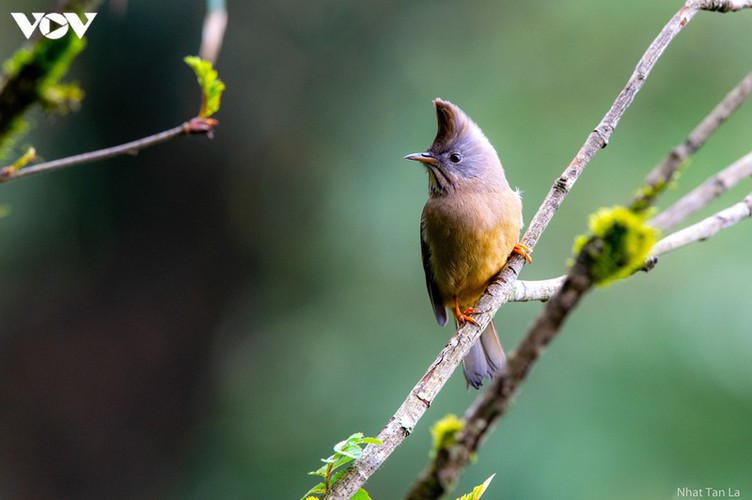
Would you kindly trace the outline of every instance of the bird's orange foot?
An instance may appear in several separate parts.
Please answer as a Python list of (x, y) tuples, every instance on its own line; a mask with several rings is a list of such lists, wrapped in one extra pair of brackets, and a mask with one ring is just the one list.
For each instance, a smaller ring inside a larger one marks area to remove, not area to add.
[(514, 245), (512, 253), (520, 255), (529, 263), (533, 262), (532, 261), (532, 257), (531, 259), (530, 254), (533, 250), (526, 246), (521, 243), (518, 243)]
[(455, 296), (454, 301), (454, 310), (453, 312), (456, 319), (459, 324), (462, 325), (467, 322), (472, 324), (477, 325), (477, 322), (471, 317), (469, 315), (474, 313), (477, 311), (473, 308), (467, 308), (465, 311), (461, 312), (459, 306), (457, 298)]
[(457, 319), (461, 325), (467, 322), (477, 326), (477, 322), (469, 315), (474, 313), (477, 311), (473, 308), (468, 308), (463, 312), (458, 314)]

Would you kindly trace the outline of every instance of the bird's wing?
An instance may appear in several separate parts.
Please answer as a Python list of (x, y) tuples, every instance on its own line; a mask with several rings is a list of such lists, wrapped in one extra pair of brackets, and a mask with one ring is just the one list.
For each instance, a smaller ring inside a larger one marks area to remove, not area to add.
[(442, 296), (434, 279), (433, 273), (430, 261), (430, 250), (424, 236), (424, 221), (421, 219), (420, 234), (422, 261), (425, 274), (426, 284), (428, 292), (435, 316), (439, 325), (444, 326), (447, 322), (447, 313), (444, 305)]

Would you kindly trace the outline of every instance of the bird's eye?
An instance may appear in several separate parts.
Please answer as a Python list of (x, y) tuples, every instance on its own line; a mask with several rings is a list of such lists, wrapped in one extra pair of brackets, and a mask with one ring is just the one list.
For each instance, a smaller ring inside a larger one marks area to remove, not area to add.
[(454, 152), (452, 153), (451, 153), (449, 157), (450, 161), (454, 163), (458, 163), (461, 161), (462, 157), (460, 153)]

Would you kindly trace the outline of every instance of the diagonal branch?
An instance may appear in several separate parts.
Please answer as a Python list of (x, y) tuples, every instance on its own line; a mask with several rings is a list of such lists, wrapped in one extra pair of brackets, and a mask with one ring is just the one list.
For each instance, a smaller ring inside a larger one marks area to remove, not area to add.
[[(463, 429), (458, 433), (455, 444), (437, 451), (428, 468), (422, 473), (407, 495), (409, 499), (437, 498), (448, 491), (457, 480), (496, 421), (503, 416), (518, 387), (546, 346), (558, 333), (568, 315), (591, 288), (593, 283), (585, 257), (588, 252), (581, 252), (569, 275), (542, 281), (515, 281), (512, 300), (519, 301), (539, 300), (549, 301), (521, 344), (509, 358), (508, 369), (487, 392), (479, 396), (465, 414)], [(752, 73), (746, 76), (692, 132), (686, 142), (674, 148), (667, 159), (648, 175), (645, 186), (632, 202), (632, 210), (645, 211), (665, 188), (686, 159), (700, 148), (709, 137), (744, 101), (752, 90)], [(752, 192), (744, 200), (700, 222), (662, 239), (654, 246), (651, 256), (646, 259), (645, 270), (650, 270), (657, 262), (658, 256), (697, 241), (702, 241), (752, 215)], [(693, 211), (702, 207), (750, 174), (751, 153), (722, 171), (686, 197), (688, 201), (677, 203), (681, 206), (693, 207)], [(673, 223), (678, 223), (690, 214), (689, 210), (669, 210)], [(737, 1), (736, 10), (752, 6), (752, 2), (747, 2), (741, 7)]]
[(692, 214), (708, 205), (713, 200), (735, 186), (744, 179), (752, 176), (752, 152), (750, 152), (720, 172), (709, 178), (702, 184), (676, 202), (651, 220), (651, 225), (665, 232), (675, 226)]
[[(752, 72), (747, 74), (701, 122), (692, 131), (684, 142), (672, 148), (666, 158), (647, 175), (643, 185), (632, 201), (631, 209), (643, 211), (648, 209), (673, 180), (676, 174), (690, 157), (700, 149), (710, 137), (746, 100), (752, 91)], [(529, 281), (519, 280), (514, 282), (514, 290), (509, 302), (546, 301), (560, 289), (567, 276), (560, 276), (552, 279)], [(728, 188), (733, 187), (744, 177), (752, 174), (752, 152), (706, 182), (707, 188), (712, 188), (717, 196), (721, 194), (718, 190), (723, 187)], [(676, 213), (670, 209), (655, 218), (652, 223), (665, 231), (685, 219), (690, 213), (687, 209), (690, 204), (689, 200), (675, 203)]]
[(683, 247), (689, 244), (699, 241), (703, 241), (713, 236), (722, 230), (732, 226), (745, 218), (752, 216), (752, 192), (741, 201), (697, 223), (687, 227), (662, 239), (653, 247), (652, 255), (656, 257)]
[[(512, 297), (514, 283), (523, 264), (523, 258), (513, 255), (474, 308), (480, 312), (474, 317), (479, 325), (465, 324), (439, 354), (377, 437), (385, 444), (379, 446), (369, 445), (358, 460), (343, 475), (325, 498), (331, 499), (350, 498), (381, 465), (412, 431), (435, 397), (498, 309)], [(690, 0), (672, 17), (645, 52), (627, 83), (601, 121), (593, 131), (565, 170), (556, 181), (532, 220), (521, 242), (532, 249), (594, 154), (605, 146), (619, 121), (668, 45), (699, 10), (713, 8), (720, 11), (719, 3), (728, 11), (740, 3), (752, 5), (752, 0), (745, 2), (694, 1)], [(532, 352), (540, 352), (545, 344), (545, 338), (535, 337), (532, 342), (542, 342), (534, 345)], [(525, 377), (526, 369), (519, 373), (520, 380)], [(570, 295), (563, 292), (562, 296), (568, 299)], [(554, 307), (550, 301), (547, 307)]]
[(752, 1), (748, 0), (689, 0), (687, 3), (688, 7), (690, 4), (694, 7), (704, 10), (725, 13), (739, 11), (743, 9), (752, 7)]
[[(596, 240), (581, 251), (570, 273), (566, 276), (547, 281), (552, 282), (559, 281), (560, 289), (555, 292), (515, 352), (510, 355), (508, 362), (508, 370), (495, 381), (489, 390), (478, 396), (468, 409), (463, 419), (463, 428), (458, 432), (454, 443), (437, 451), (428, 468), (420, 476), (407, 495), (407, 499), (439, 498), (454, 484), (498, 419), (504, 415), (519, 386), (548, 343), (555, 338), (569, 314), (594, 284), (591, 272), (593, 250), (597, 253), (600, 242)], [(663, 239), (654, 245), (651, 255), (646, 261), (646, 266), (654, 267), (658, 256), (699, 241), (703, 241), (747, 218), (752, 217), (752, 192), (742, 201), (703, 220)]]
[[(667, 236), (658, 241), (653, 247), (650, 255), (646, 260), (643, 271), (651, 271), (655, 266), (660, 256), (699, 241), (705, 241), (719, 232), (732, 226), (744, 219), (751, 216), (752, 204), (752, 192), (743, 200), (708, 217), (699, 222)], [(519, 280), (514, 283), (514, 292), (510, 302), (547, 301), (560, 290), (567, 276), (563, 275), (558, 277), (545, 280)]]
[(60, 170), (69, 167), (101, 160), (123, 155), (135, 155), (141, 150), (173, 139), (183, 135), (205, 134), (211, 137), (213, 129), (219, 122), (210, 118), (195, 118), (171, 129), (140, 139), (116, 146), (43, 163), (24, 168), (18, 168), (11, 166), (0, 169), (0, 184), (42, 173)]
[(687, 159), (701, 148), (708, 139), (728, 117), (742, 105), (752, 91), (752, 73), (750, 71), (698, 125), (689, 135), (685, 141), (672, 149), (662, 163), (647, 175), (644, 184), (632, 202), (632, 208), (643, 210), (652, 205), (656, 197), (666, 189), (674, 179), (677, 173), (684, 165)]

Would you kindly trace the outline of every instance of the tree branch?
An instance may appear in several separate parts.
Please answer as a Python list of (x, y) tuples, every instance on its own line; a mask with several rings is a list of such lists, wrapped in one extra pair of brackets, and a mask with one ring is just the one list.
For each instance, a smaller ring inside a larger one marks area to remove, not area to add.
[(683, 247), (689, 244), (699, 241), (703, 241), (713, 236), (722, 230), (732, 226), (745, 218), (752, 216), (752, 193), (750, 193), (740, 202), (694, 224), (672, 234), (662, 239), (653, 247), (652, 255), (656, 257)]
[(647, 176), (642, 187), (632, 202), (632, 210), (643, 210), (652, 205), (656, 197), (667, 188), (674, 179), (675, 175), (683, 166), (688, 158), (701, 148), (707, 140), (730, 115), (740, 107), (752, 91), (752, 72), (749, 72), (724, 98), (691, 132), (686, 140), (672, 149), (662, 163), (657, 166)]
[[(325, 498), (330, 499), (350, 498), (381, 465), (412, 431), (435, 397), (498, 309), (512, 297), (514, 283), (523, 264), (521, 256), (513, 255), (479, 301), (475, 308), (479, 313), (473, 317), (479, 325), (465, 324), (439, 354), (377, 437), (385, 444), (379, 446), (369, 445), (362, 454), (334, 485)], [(667, 46), (698, 11), (716, 6), (719, 2), (699, 2), (690, 0), (669, 21), (643, 55), (626, 85), (604, 117), (554, 184), (532, 220), (521, 242), (532, 249), (594, 154), (605, 146), (618, 123)], [(549, 301), (546, 309), (551, 311), (546, 317), (546, 329), (556, 331), (566, 315), (563, 311), (569, 311), (589, 287), (586, 280), (569, 280), (556, 300)], [(530, 366), (547, 341), (547, 335), (536, 335), (526, 344), (522, 344), (513, 364), (510, 359), (510, 373), (522, 380), (527, 372), (523, 360)], [(516, 384), (500, 387), (511, 394), (516, 389)], [(731, 10), (738, 2), (721, 2)], [(497, 380), (514, 380), (508, 375)], [(558, 327), (555, 320), (558, 316)]]
[[(588, 256), (599, 251), (599, 241), (592, 241), (580, 254), (569, 275), (540, 281), (515, 281), (512, 300), (519, 301), (537, 300), (549, 301), (515, 352), (510, 355), (506, 373), (502, 374), (487, 392), (480, 395), (468, 409), (463, 419), (464, 425), (456, 437), (455, 444), (437, 451), (428, 468), (423, 471), (407, 495), (408, 499), (436, 498), (448, 492), (497, 420), (503, 416), (516, 390), (546, 346), (558, 333), (568, 315), (593, 285)], [(752, 73), (747, 75), (693, 131), (684, 143), (674, 148), (666, 159), (647, 176), (645, 186), (633, 201), (631, 209), (642, 212), (652, 204), (688, 157), (699, 149), (724, 120), (741, 105), (752, 89)], [(644, 270), (651, 270), (656, 264), (659, 256), (692, 243), (705, 240), (744, 219), (752, 216), (752, 192), (744, 200), (697, 223), (664, 238), (654, 245), (650, 255), (646, 260)], [(752, 152), (711, 178), (676, 204), (666, 211), (664, 229), (677, 224), (752, 173)]]
[(736, 185), (742, 180), (752, 175), (752, 152), (750, 152), (720, 172), (711, 177), (699, 186), (652, 219), (650, 223), (653, 227), (666, 231), (675, 226), (692, 214), (708, 205), (713, 200)]
[[(592, 287), (593, 281), (590, 272), (593, 254), (597, 254), (600, 242), (596, 240), (581, 251), (574, 266), (568, 275), (546, 281), (545, 283), (560, 283), (560, 289), (550, 296), (550, 300), (516, 350), (508, 359), (508, 370), (499, 377), (488, 391), (478, 396), (465, 413), (463, 429), (458, 432), (455, 443), (438, 451), (427, 469), (422, 473), (407, 495), (407, 499), (437, 498), (446, 492), (457, 480), (497, 420), (503, 416), (518, 387), (547, 344), (556, 336), (568, 315)], [(645, 266), (654, 266), (658, 256), (675, 250), (692, 243), (705, 240), (747, 218), (752, 217), (752, 192), (742, 201), (699, 222), (667, 237), (655, 244)], [(528, 282), (531, 288), (535, 288), (539, 282)], [(540, 292), (541, 300), (545, 300), (545, 292)], [(550, 289), (546, 284), (541, 290)]]
[(513, 283), (513, 294), (509, 301), (514, 302), (545, 301), (549, 300), (561, 287), (564, 281), (566, 276), (559, 276), (559, 277), (543, 280), (518, 280)]
[[(693, 243), (708, 239), (722, 230), (730, 227), (750, 216), (750, 210), (752, 210), (752, 192), (743, 200), (734, 205), (716, 213), (694, 224), (661, 239), (653, 247), (650, 255), (646, 260), (643, 270), (648, 271), (655, 267), (658, 257)], [(509, 302), (547, 301), (560, 290), (567, 277), (566, 274), (558, 277), (545, 280), (519, 280), (515, 282), (513, 296)]]
[(690, 0), (686, 3), (702, 10), (720, 12), (722, 13), (733, 12), (752, 7), (752, 0)]
[[(632, 201), (631, 209), (643, 211), (652, 206), (655, 200), (669, 185), (688, 158), (698, 151), (718, 128), (723, 123), (744, 103), (752, 91), (752, 72), (749, 72), (691, 132), (685, 141), (671, 149), (667, 157), (646, 176), (643, 186)], [(515, 281), (511, 302), (546, 301), (561, 288), (566, 276), (561, 276), (545, 280), (525, 281), (521, 280)], [(744, 166), (749, 160), (747, 155), (707, 182), (707, 184), (719, 187), (724, 186), (731, 187), (739, 182), (740, 178), (752, 173), (747, 174)], [(657, 217), (659, 226), (666, 230), (690, 215), (687, 210), (682, 213), (662, 214)], [(660, 221), (670, 216), (676, 220), (672, 225)]]
[(201, 58), (215, 64), (217, 58), (221, 49), (228, 20), (227, 8), (225, 0), (207, 0), (207, 12), (204, 19), (202, 31), (202, 39), (199, 54)]
[(0, 184), (42, 173), (59, 170), (73, 166), (101, 160), (123, 155), (135, 155), (141, 150), (173, 139), (179, 136), (186, 135), (204, 134), (211, 137), (213, 129), (219, 122), (210, 118), (195, 118), (171, 129), (140, 139), (116, 146), (39, 164), (24, 168), (18, 168), (11, 166), (0, 169)]
[(592, 250), (599, 251), (597, 240), (585, 245), (561, 288), (548, 302), (516, 350), (509, 356), (506, 368), (486, 392), (478, 396), (466, 413), (463, 419), (464, 426), (455, 437), (455, 443), (441, 450), (427, 470), (423, 472), (406, 497), (412, 500), (441, 497), (455, 484), (462, 471), (469, 463), (482, 441), (498, 419), (506, 413), (512, 397), (545, 347), (556, 335), (570, 312), (574, 309), (585, 294), (592, 288), (593, 282), (590, 272)]

